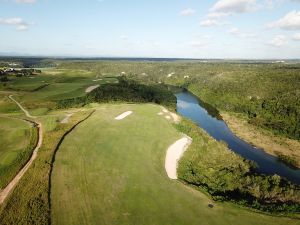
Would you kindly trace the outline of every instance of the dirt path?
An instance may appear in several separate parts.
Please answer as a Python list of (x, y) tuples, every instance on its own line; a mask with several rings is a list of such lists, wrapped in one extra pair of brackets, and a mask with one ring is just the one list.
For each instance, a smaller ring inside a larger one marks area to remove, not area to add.
[(9, 98), (17, 104), (20, 109), (24, 112), (27, 117), (32, 118), (37, 118), (31, 115), (30, 114), (21, 104), (14, 99), (13, 99), (12, 95), (9, 95)]
[[(43, 135), (42, 124), (38, 122), (33, 122), (37, 125), (38, 129), (38, 142), (34, 150), (30, 159), (26, 164), (18, 173), (14, 178), (4, 189), (0, 191), (0, 204), (2, 204), (23, 176), (29, 168), (34, 160), (36, 159), (38, 151), (42, 144)], [(13, 96), (11, 95), (10, 94), (9, 98), (16, 103), (25, 114), (28, 118), (37, 118), (35, 117), (30, 115), (30, 113), (24, 108), (23, 108), (21, 104), (11, 97)]]
[(167, 151), (165, 162), (165, 167), (167, 174), (170, 179), (177, 179), (177, 167), (179, 159), (181, 158), (183, 154), (187, 149), (190, 144), (191, 144), (192, 140), (190, 137), (186, 136), (178, 140), (169, 147)]

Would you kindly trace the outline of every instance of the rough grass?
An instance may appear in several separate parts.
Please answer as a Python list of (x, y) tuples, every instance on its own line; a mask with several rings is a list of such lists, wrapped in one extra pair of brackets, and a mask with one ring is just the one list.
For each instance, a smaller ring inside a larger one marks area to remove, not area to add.
[(20, 119), (4, 117), (0, 117), (0, 137), (1, 135), (0, 144), (0, 189), (4, 188), (9, 182), (17, 173), (28, 160), (35, 146), (37, 138), (37, 132), (35, 128), (28, 122), (24, 121)]
[(49, 224), (50, 213), (49, 204), (49, 176), (53, 154), (62, 136), (76, 124), (87, 117), (91, 111), (83, 111), (75, 114), (71, 117), (68, 124), (61, 124), (56, 122), (53, 115), (50, 118), (44, 117), (40, 119), (43, 125), (44, 137), (42, 146), (39, 151), (38, 156), (29, 169), (17, 185), (5, 203), (0, 208), (0, 217), (1, 225), (12, 224), (32, 225), (33, 224)]
[[(230, 204), (215, 203), (213, 208), (207, 207), (212, 201), (205, 195), (184, 185), (180, 182), (168, 179), (164, 167), (164, 161), (167, 147), (182, 136), (165, 118), (157, 115), (161, 108), (150, 104), (142, 105), (103, 105), (87, 120), (78, 126), (73, 132), (68, 135), (58, 150), (53, 170), (51, 195), (52, 211), (52, 224), (59, 224), (167, 224), (223, 224), (241, 224), (245, 225), (252, 224), (299, 224), (299, 221), (285, 218), (277, 218), (260, 214), (234, 207)], [(113, 120), (117, 116), (127, 110), (133, 110), (133, 114), (120, 121)]]

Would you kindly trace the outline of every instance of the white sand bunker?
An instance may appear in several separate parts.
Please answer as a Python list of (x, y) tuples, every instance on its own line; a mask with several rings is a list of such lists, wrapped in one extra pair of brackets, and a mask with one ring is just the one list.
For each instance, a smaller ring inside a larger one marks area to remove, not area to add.
[(186, 136), (178, 140), (168, 148), (165, 160), (165, 167), (167, 174), (170, 179), (177, 179), (177, 168), (178, 162), (179, 160), (187, 149), (190, 144), (191, 144), (192, 140), (190, 137)]
[(115, 120), (121, 120), (133, 113), (132, 111), (128, 111), (126, 112), (125, 112), (115, 118)]
[(87, 93), (89, 93), (100, 86), (101, 85), (94, 85), (89, 87), (84, 91)]
[(74, 113), (70, 113), (68, 114), (67, 114), (65, 118), (63, 120), (62, 119), (60, 123), (64, 124), (68, 123), (69, 119), (73, 114)]
[(164, 116), (167, 120), (171, 120), (172, 118), (173, 122), (177, 123), (180, 122), (181, 117), (179, 116), (175, 113), (168, 111), (166, 108), (162, 107), (161, 106), (162, 110), (162, 111), (157, 114), (161, 116), (165, 115)]
[(172, 118), (168, 115), (164, 117), (167, 119), (170, 120)]

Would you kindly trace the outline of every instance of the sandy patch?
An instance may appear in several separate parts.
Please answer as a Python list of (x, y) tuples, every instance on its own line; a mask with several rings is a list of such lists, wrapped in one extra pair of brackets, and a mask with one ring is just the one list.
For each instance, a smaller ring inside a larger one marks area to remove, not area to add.
[(60, 123), (64, 124), (68, 123), (69, 119), (73, 114), (74, 113), (69, 113), (71, 114), (67, 114), (66, 116)]
[(95, 82), (103, 80), (100, 78), (101, 79), (97, 79), (93, 80)]
[(170, 146), (169, 147), (166, 154), (165, 163), (165, 167), (167, 174), (170, 179), (177, 179), (177, 168), (179, 159), (183, 156), (184, 153), (187, 149), (190, 144), (191, 144), (192, 140), (190, 137), (186, 136), (178, 140)]
[(165, 118), (169, 120), (173, 119), (171, 120), (176, 123), (180, 122), (181, 118), (180, 116), (175, 113), (168, 111), (165, 107), (161, 107), (162, 111), (157, 114), (161, 116), (164, 115)]
[(125, 112), (115, 118), (115, 120), (121, 120), (133, 113), (132, 111), (128, 111), (126, 112)]
[(176, 123), (180, 122), (180, 116), (179, 116), (175, 113), (170, 112), (171, 117), (172, 117), (174, 122)]
[(84, 91), (87, 93), (89, 93), (100, 86), (101, 85), (94, 85), (89, 87)]

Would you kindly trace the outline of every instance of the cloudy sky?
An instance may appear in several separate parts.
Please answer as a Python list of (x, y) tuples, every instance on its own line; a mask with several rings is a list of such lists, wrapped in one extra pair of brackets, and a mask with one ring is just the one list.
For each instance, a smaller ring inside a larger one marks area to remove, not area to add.
[(0, 0), (0, 54), (40, 55), (47, 56), (84, 56), (127, 57), (169, 57), (192, 58), (246, 58), (250, 59), (281, 58), (300, 58), (300, 0), (181, 0), (52, 0)]

